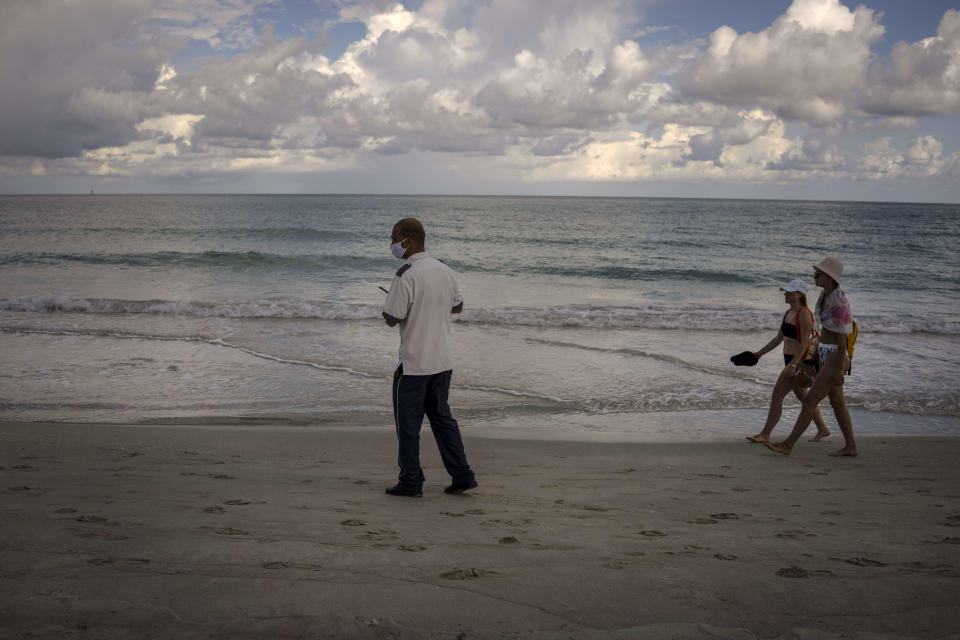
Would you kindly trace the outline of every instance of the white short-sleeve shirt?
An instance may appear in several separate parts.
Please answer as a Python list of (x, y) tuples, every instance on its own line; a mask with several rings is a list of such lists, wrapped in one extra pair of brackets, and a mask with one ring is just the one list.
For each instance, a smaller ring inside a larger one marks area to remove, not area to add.
[(383, 308), (383, 316), (389, 320), (398, 322), (401, 340), (399, 359), (405, 375), (429, 375), (453, 369), (450, 317), (452, 309), (462, 304), (454, 273), (448, 266), (423, 251), (410, 256), (395, 275)]

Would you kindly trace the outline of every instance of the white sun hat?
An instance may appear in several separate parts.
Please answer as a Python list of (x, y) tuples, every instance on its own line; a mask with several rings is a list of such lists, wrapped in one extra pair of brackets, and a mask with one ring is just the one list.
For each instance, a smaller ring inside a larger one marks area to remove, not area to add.
[(812, 267), (817, 270), (822, 272), (832, 278), (838, 284), (843, 273), (844, 267), (841, 261), (834, 257), (827, 257)]
[(787, 283), (787, 284), (780, 288), (781, 291), (788, 292), (799, 292), (805, 294), (808, 289), (807, 284), (801, 279), (794, 279)]

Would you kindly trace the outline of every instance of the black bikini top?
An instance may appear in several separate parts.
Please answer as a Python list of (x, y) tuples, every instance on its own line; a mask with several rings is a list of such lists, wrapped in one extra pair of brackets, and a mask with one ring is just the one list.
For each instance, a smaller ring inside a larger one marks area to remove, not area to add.
[(786, 321), (783, 321), (780, 330), (784, 337), (787, 337), (793, 339), (798, 339), (799, 331), (796, 325), (787, 323)]
[[(799, 341), (800, 334), (798, 326), (794, 324), (790, 324), (786, 322), (786, 318), (789, 313), (789, 309), (785, 314), (781, 325), (780, 330), (784, 336)], [(804, 306), (801, 310), (805, 308)], [(800, 310), (798, 310), (799, 315)]]

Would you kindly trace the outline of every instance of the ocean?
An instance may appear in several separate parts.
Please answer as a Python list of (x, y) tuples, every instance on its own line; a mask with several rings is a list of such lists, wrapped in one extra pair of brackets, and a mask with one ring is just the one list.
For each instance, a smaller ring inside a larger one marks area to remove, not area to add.
[[(505, 197), (205, 195), (111, 196), (0, 196), (0, 420), (146, 423), (151, 422), (255, 421), (267, 424), (392, 424), (389, 389), (399, 338), (380, 318), (380, 304), (400, 262), (389, 255), (390, 231), (395, 220), (415, 215), (427, 229), (427, 250), (456, 270), (466, 309), (453, 323), (456, 352), (451, 405), (465, 429), (496, 429), (518, 438), (545, 432), (615, 438), (647, 433), (731, 436), (758, 432), (782, 361), (778, 349), (751, 369), (731, 366), (729, 355), (759, 348), (774, 336), (785, 307), (779, 287), (795, 277), (808, 281), (813, 306), (812, 264), (828, 254), (842, 258), (847, 268), (842, 284), (861, 329), (846, 390), (857, 433), (960, 434), (960, 205), (734, 200)], [(779, 432), (785, 434), (799, 404), (790, 397)], [(836, 427), (826, 401), (823, 408), (829, 427)]]

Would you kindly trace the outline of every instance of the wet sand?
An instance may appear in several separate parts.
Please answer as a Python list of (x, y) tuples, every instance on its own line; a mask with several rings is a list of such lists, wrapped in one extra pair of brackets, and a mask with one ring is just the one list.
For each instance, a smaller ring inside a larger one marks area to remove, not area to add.
[(481, 487), (458, 497), (441, 493), (447, 479), (428, 429), (421, 443), (427, 480), (422, 498), (395, 498), (382, 493), (396, 478), (395, 443), (392, 429), (227, 424), (200, 426), (132, 426), (2, 423), (0, 435), (0, 638), (262, 638), (921, 638), (960, 638), (960, 438), (862, 436), (859, 459), (834, 459), (825, 455), (840, 446), (839, 434), (820, 444), (802, 441), (789, 459), (740, 439), (691, 443), (612, 443), (484, 439), (465, 432), (467, 451)]

